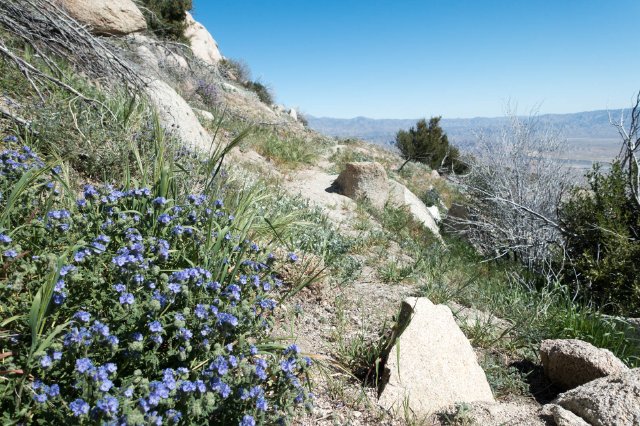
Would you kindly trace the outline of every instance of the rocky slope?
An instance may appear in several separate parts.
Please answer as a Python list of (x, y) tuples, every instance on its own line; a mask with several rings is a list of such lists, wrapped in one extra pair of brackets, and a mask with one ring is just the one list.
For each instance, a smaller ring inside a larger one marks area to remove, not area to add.
[[(107, 40), (143, 81), (142, 90), (157, 111), (161, 126), (186, 146), (204, 152), (233, 140), (248, 125), (255, 131), (227, 156), (225, 166), (240, 179), (263, 181), (264, 190), (284, 194), (303, 203), (321, 219), (334, 240), (349, 245), (349, 254), (329, 263), (327, 246), (301, 255), (302, 265), (282, 274), (317, 277), (316, 281), (284, 306), (275, 334), (294, 341), (317, 361), (312, 379), (317, 402), (313, 411), (293, 419), (296, 424), (486, 424), (638, 424), (638, 370), (629, 370), (619, 359), (572, 341), (559, 345), (568, 348), (563, 358), (543, 344), (544, 375), (538, 377), (549, 388), (569, 366), (583, 373), (587, 365), (598, 364), (597, 373), (576, 383), (561, 382), (569, 392), (549, 397), (553, 404), (527, 392), (497, 396), (482, 366), (493, 350), (477, 342), (494, 330), (501, 330), (498, 339), (510, 340), (513, 324), (492, 314), (454, 303), (453, 296), (437, 304), (424, 297), (424, 289), (436, 279), (426, 274), (403, 273), (421, 262), (425, 246), (432, 254), (448, 251), (438, 224), (455, 198), (455, 190), (437, 173), (419, 165), (409, 167), (410, 173), (395, 172), (403, 160), (392, 152), (360, 142), (341, 143), (306, 128), (286, 109), (264, 104), (218, 65), (223, 58), (212, 35), (189, 15), (186, 36), (191, 42), (191, 50), (164, 42), (147, 33), (135, 4), (127, 0), (79, 2), (61, 1), (68, 14), (99, 35), (119, 36)], [(431, 207), (422, 203), (422, 194), (438, 187), (441, 199)], [(475, 327), (485, 327), (481, 336), (470, 337)]]

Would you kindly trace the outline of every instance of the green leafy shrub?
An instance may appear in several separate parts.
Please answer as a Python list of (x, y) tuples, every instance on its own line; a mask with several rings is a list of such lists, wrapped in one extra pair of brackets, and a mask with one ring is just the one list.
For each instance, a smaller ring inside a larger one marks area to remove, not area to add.
[(616, 161), (608, 173), (604, 173), (599, 167), (595, 167), (587, 176), (589, 180), (589, 190), (577, 189), (573, 194), (570, 200), (563, 205), (560, 214), (565, 236), (567, 255), (571, 262), (570, 275), (566, 277), (572, 281), (576, 279), (581, 284), (578, 288), (586, 298), (591, 298), (606, 310), (612, 313), (633, 316), (640, 315), (640, 267), (637, 260), (640, 255), (640, 213), (628, 187), (628, 175)]
[(226, 77), (234, 79), (242, 83), (246, 81), (251, 80), (251, 71), (249, 65), (245, 61), (229, 58), (223, 58), (218, 64), (219, 69), (221, 70)]
[(440, 197), (438, 192), (435, 188), (431, 188), (423, 193), (421, 199), (426, 206), (429, 207), (438, 205), (440, 202)]
[(252, 91), (257, 95), (261, 102), (267, 105), (272, 105), (274, 102), (274, 97), (271, 89), (267, 86), (257, 81), (248, 81), (243, 84), (245, 88), (246, 88)]
[[(284, 347), (269, 340), (275, 306), (287, 293), (272, 271), (277, 263), (266, 249), (249, 240), (255, 213), (251, 196), (242, 196), (233, 213), (225, 209), (225, 201), (213, 190), (200, 194), (178, 196), (182, 191), (172, 191), (171, 174), (159, 164), (156, 183), (146, 189), (127, 182), (122, 187), (86, 185), (77, 201), (67, 192), (58, 167), (49, 168), (31, 149), (9, 147), (0, 153), (0, 240), (3, 264), (0, 279), (0, 304), (3, 316), (0, 343), (3, 360), (0, 370), (0, 409), (4, 423), (36, 422), (49, 424), (76, 423), (177, 424), (236, 424), (275, 423), (290, 415), (294, 406), (310, 401), (302, 377), (311, 361), (301, 357), (295, 345)], [(16, 143), (16, 137), (8, 137), (4, 145)]]
[(262, 102), (267, 105), (272, 105), (274, 102), (273, 90), (269, 86), (257, 81), (253, 80), (251, 70), (248, 64), (242, 60), (230, 59), (226, 58), (221, 60), (218, 66), (223, 75), (231, 79), (238, 81), (242, 86), (256, 94), (260, 100)]
[(137, 0), (143, 6), (141, 9), (147, 21), (148, 28), (155, 33), (159, 37), (182, 41), (187, 41), (184, 37), (184, 31), (186, 28), (186, 13), (192, 9), (192, 0)]
[(516, 367), (510, 365), (506, 365), (496, 356), (490, 353), (485, 354), (480, 363), (486, 375), (494, 396), (499, 399), (514, 395), (527, 395), (529, 392), (528, 386), (523, 377)]
[(459, 150), (455, 147), (450, 145), (446, 134), (440, 126), (441, 117), (432, 117), (427, 124), (426, 119), (422, 119), (417, 122), (415, 127), (411, 127), (408, 131), (400, 130), (396, 135), (395, 142), (403, 157), (407, 161), (418, 161), (427, 164), (433, 169), (437, 170), (442, 169), (456, 172), (457, 173), (464, 173), (467, 169), (467, 165), (460, 160), (460, 155)]

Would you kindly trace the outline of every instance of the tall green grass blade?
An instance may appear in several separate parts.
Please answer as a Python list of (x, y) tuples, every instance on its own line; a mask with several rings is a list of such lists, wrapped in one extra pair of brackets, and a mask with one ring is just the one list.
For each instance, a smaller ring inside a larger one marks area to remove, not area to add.
[(50, 171), (52, 167), (54, 167), (59, 163), (54, 163), (39, 169), (31, 169), (25, 172), (19, 180), (13, 185), (12, 190), (8, 198), (5, 207), (0, 215), (0, 226), (6, 227), (8, 222), (16, 207), (16, 204), (25, 191), (33, 187), (33, 185), (40, 176)]

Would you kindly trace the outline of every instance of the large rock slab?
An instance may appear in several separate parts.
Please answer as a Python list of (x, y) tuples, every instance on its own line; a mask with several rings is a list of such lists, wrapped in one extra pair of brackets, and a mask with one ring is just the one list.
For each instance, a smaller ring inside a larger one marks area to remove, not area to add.
[(165, 129), (167, 131), (180, 139), (185, 146), (201, 150), (209, 151), (211, 144), (211, 138), (202, 126), (194, 112), (184, 99), (172, 88), (167, 84), (160, 80), (153, 80), (146, 86), (146, 92), (153, 106), (156, 108), (160, 122)]
[(212, 65), (223, 59), (218, 47), (217, 43), (207, 29), (201, 24), (195, 20), (188, 11), (186, 14), (186, 27), (184, 35), (190, 42), (191, 48), (195, 57), (200, 59), (203, 61)]
[(605, 349), (600, 349), (587, 342), (574, 339), (560, 339), (556, 340), (544, 340), (540, 347), (540, 355), (545, 374), (552, 383), (565, 390), (571, 389), (602, 377), (627, 371), (628, 367), (611, 352)]
[(570, 411), (588, 423), (594, 426), (635, 426), (640, 425), (640, 368), (635, 368), (622, 373), (597, 379), (559, 395), (553, 403)]
[(389, 184), (386, 172), (382, 165), (376, 162), (353, 162), (346, 164), (344, 169), (335, 181), (334, 185), (341, 194), (353, 199), (360, 199), (368, 201), (376, 208), (383, 209), (389, 196)]
[(145, 19), (143, 15), (132, 0), (58, 0), (58, 2), (66, 11), (69, 15), (81, 23), (89, 26), (91, 31), (97, 34), (106, 35), (123, 35), (145, 30), (147, 27)]
[(443, 305), (435, 305), (426, 298), (407, 298), (402, 304), (397, 330), (401, 333), (388, 354), (385, 370), (388, 381), (382, 390), (379, 399), (379, 404), (386, 409), (401, 414), (406, 404), (417, 417), (425, 417), (456, 403), (469, 403), (477, 401), (495, 402), (485, 375), (468, 340), (457, 325), (450, 309)]
[(393, 180), (389, 180), (389, 203), (395, 207), (407, 207), (414, 219), (421, 223), (434, 234), (439, 236), (439, 228), (435, 219), (432, 213), (420, 199), (407, 188), (403, 185)]

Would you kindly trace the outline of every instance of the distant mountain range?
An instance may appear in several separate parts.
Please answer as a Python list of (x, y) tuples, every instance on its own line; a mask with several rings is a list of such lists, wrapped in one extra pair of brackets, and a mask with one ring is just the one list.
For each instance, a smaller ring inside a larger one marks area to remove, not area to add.
[[(562, 158), (568, 161), (569, 166), (587, 170), (595, 162), (606, 164), (614, 159), (619, 152), (621, 144), (620, 138), (615, 127), (610, 124), (610, 118), (620, 120), (623, 109), (582, 112), (567, 114), (547, 114), (537, 116), (538, 124), (555, 130), (568, 141)], [(398, 130), (407, 129), (416, 124), (417, 119), (374, 119), (363, 117), (343, 119), (307, 116), (311, 128), (327, 135), (346, 138), (353, 137), (377, 144), (391, 146)], [(477, 141), (477, 135), (481, 133), (488, 136), (497, 132), (509, 122), (506, 117), (485, 118), (480, 117), (465, 119), (442, 119), (441, 124), (452, 143), (467, 152), (473, 152)]]
[[(392, 143), (398, 130), (403, 129), (408, 129), (416, 123), (417, 119), (374, 119), (363, 117), (358, 117), (350, 119), (343, 119), (307, 116), (311, 128), (327, 135), (341, 137), (356, 137), (373, 143), (385, 145)], [(540, 124), (557, 130), (570, 141), (583, 140), (597, 140), (602, 142), (607, 140), (613, 143), (619, 139), (616, 129), (610, 124), (609, 116), (619, 120), (622, 110), (605, 110), (564, 114), (548, 114), (536, 116)], [(473, 147), (478, 132), (490, 134), (502, 128), (507, 122), (506, 117), (486, 118), (455, 119), (443, 118), (441, 124), (448, 135), (451, 142), (464, 149)]]

